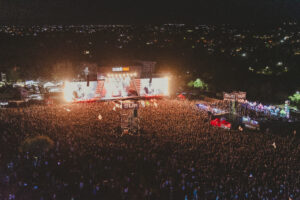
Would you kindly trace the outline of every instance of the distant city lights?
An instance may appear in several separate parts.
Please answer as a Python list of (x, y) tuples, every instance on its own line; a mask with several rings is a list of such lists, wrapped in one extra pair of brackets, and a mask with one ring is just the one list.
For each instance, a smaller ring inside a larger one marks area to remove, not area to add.
[(277, 66), (282, 66), (283, 64), (281, 61), (277, 63)]

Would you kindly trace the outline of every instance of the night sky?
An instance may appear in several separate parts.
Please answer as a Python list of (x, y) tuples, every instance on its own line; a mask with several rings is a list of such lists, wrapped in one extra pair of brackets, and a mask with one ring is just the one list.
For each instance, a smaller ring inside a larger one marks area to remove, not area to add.
[(80, 0), (0, 0), (0, 24), (84, 24), (89, 24), (93, 23), (106, 24), (114, 23), (115, 24), (134, 24), (157, 23), (234, 23), (242, 24), (247, 23), (274, 23), (286, 20), (300, 20), (300, 0), (200, 0), (188, 1), (152, 0), (153, 1), (145, 0)]

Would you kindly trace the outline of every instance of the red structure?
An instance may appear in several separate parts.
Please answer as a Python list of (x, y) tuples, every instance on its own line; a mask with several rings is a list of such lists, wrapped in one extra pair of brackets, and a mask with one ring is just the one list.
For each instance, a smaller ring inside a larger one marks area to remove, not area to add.
[(222, 128), (229, 129), (231, 128), (231, 123), (223, 119), (215, 118), (217, 119), (211, 120), (210, 124), (213, 126)]

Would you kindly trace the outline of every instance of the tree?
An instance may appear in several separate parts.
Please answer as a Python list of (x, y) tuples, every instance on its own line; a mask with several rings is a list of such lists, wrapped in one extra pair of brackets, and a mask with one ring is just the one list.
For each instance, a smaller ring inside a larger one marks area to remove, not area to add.
[(203, 83), (198, 77), (194, 82), (194, 87), (197, 88), (203, 88)]
[(206, 90), (208, 89), (208, 85), (203, 81), (199, 78), (198, 78), (194, 81), (190, 81), (188, 84), (189, 87), (200, 88), (198, 89)]
[(190, 81), (188, 84), (189, 87), (193, 87), (194, 85), (194, 81)]
[(289, 96), (289, 98), (292, 102), (293, 103), (297, 105), (298, 106), (300, 106), (300, 93), (298, 90), (296, 93), (295, 92), (293, 96)]

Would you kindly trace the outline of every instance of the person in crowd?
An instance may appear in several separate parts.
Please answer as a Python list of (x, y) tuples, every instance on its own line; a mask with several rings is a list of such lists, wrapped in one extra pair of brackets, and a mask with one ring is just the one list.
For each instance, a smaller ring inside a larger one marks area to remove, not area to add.
[[(229, 131), (209, 126), (208, 113), (195, 107), (196, 101), (160, 100), (154, 103), (150, 101), (141, 105), (138, 111), (140, 135), (121, 135), (120, 130), (120, 119), (123, 112), (133, 112), (129, 110), (122, 110), (112, 102), (90, 103), (44, 106), (38, 105), (22, 108), (0, 109), (0, 200), (59, 200), (134, 199), (138, 200), (175, 199), (189, 200), (210, 199), (289, 199), (295, 200), (300, 198), (299, 166), (300, 160), (299, 141), (296, 137), (294, 142), (290, 142), (290, 138), (274, 135), (243, 131), (243, 135), (238, 131)], [(53, 141), (53, 147), (47, 151), (39, 152), (29, 152), (19, 151), (24, 140), (38, 135), (45, 135)], [(228, 109), (228, 105), (218, 102), (211, 106)], [(271, 145), (276, 142), (276, 149)]]

